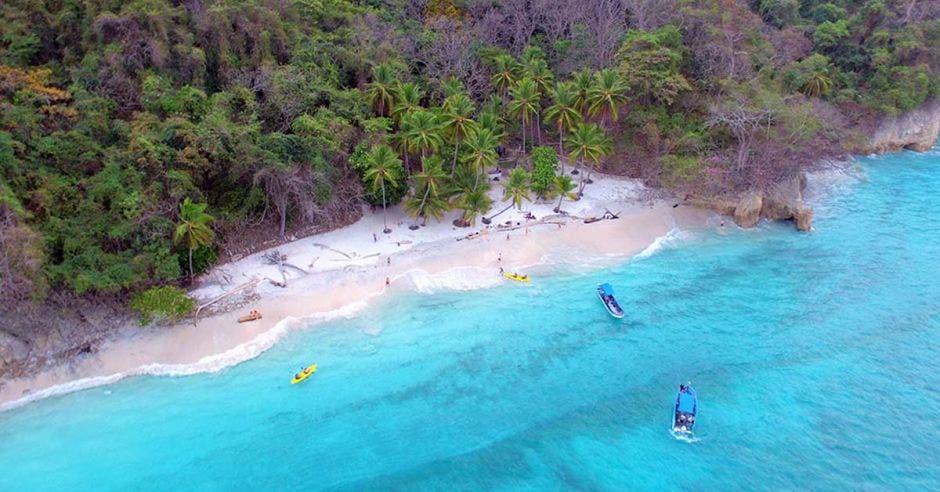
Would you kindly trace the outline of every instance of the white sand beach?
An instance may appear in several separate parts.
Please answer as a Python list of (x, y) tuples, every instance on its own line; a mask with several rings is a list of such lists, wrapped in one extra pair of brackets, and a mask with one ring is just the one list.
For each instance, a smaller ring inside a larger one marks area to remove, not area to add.
[[(214, 268), (202, 276), (191, 294), (201, 305), (239, 287), (245, 286), (203, 310), (197, 322), (190, 318), (173, 326), (128, 327), (93, 353), (27, 378), (7, 380), (0, 387), (0, 410), (47, 396), (113, 382), (124, 377), (143, 374), (182, 375), (220, 370), (253, 357), (274, 345), (288, 330), (314, 326), (318, 320), (355, 315), (377, 296), (403, 289), (424, 292), (492, 287), (508, 281), (499, 274), (499, 268), (526, 273), (538, 282), (538, 275), (560, 270), (597, 269), (641, 252), (680, 224), (702, 223), (705, 213), (685, 207), (673, 208), (675, 202), (649, 199), (650, 193), (637, 181), (595, 174), (581, 201), (563, 203), (564, 216), (552, 212), (558, 201), (524, 203), (521, 210), (510, 209), (491, 222), (462, 229), (451, 224), (460, 212), (452, 212), (439, 223), (430, 219), (427, 226), (411, 230), (414, 221), (398, 207), (389, 208), (387, 220), (392, 232), (383, 234), (383, 211), (367, 211), (358, 222), (343, 228), (293, 241), (276, 248), (291, 266), (281, 270), (265, 261), (263, 251)], [(261, 320), (239, 324), (237, 318), (257, 309), (264, 315)], [(492, 214), (502, 209), (501, 187), (494, 185)], [(600, 217), (607, 211), (619, 215), (619, 219), (584, 223), (584, 217)], [(286, 279), (286, 288), (273, 284)]]

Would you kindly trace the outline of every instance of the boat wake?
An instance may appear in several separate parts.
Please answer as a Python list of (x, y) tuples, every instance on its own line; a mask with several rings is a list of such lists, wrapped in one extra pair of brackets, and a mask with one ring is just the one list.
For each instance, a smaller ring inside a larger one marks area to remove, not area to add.
[(690, 433), (677, 431), (672, 428), (669, 432), (672, 437), (676, 440), (681, 442), (690, 443), (696, 443), (701, 441), (701, 439)]

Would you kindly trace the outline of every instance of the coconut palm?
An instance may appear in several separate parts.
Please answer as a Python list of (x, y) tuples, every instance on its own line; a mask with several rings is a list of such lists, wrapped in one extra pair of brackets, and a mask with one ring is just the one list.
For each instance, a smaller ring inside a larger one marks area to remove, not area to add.
[(557, 213), (561, 212), (562, 201), (566, 198), (570, 200), (577, 200), (577, 195), (573, 192), (577, 187), (577, 186), (570, 176), (564, 175), (555, 176), (554, 185), (554, 192), (559, 195), (559, 201), (557, 207), (553, 210)]
[(451, 76), (441, 82), (440, 87), (442, 93), (445, 99), (460, 94), (465, 94), (465, 88), (462, 82), (459, 78)]
[(417, 217), (423, 217), (425, 224), (429, 215), (440, 219), (448, 207), (446, 202), (441, 195), (448, 176), (442, 169), (442, 159), (435, 155), (422, 160), (422, 171), (413, 176), (414, 186), (414, 192), (412, 196), (405, 204), (405, 209), (415, 217), (415, 224), (409, 228), (417, 229)]
[(463, 210), (464, 213), (461, 219), (463, 223), (472, 226), (476, 224), (477, 217), (486, 213), (491, 207), (493, 203), (493, 199), (488, 194), (488, 186), (477, 186), (461, 194), (456, 203), (456, 208)]
[(499, 140), (489, 128), (480, 128), (467, 139), (468, 152), (464, 155), (463, 160), (470, 168), (476, 171), (478, 175), (484, 172), (487, 167), (492, 167), (496, 165), (498, 161), (498, 155), (496, 150)]
[(522, 168), (515, 168), (510, 174), (508, 180), (503, 184), (504, 190), (502, 199), (510, 201), (506, 207), (488, 218), (484, 217), (482, 221), (484, 224), (488, 224), (496, 217), (515, 206), (521, 209), (522, 200), (531, 201), (529, 196), (530, 174)]
[(410, 133), (413, 126), (413, 113), (404, 113), (399, 122), (399, 131), (389, 136), (390, 143), (396, 148), (403, 157), (404, 161), (404, 166), (406, 173), (410, 172), (410, 167), (409, 156), (411, 152), (410, 141)]
[(395, 153), (389, 146), (383, 144), (374, 147), (367, 157), (368, 168), (365, 173), (365, 178), (370, 184), (374, 192), (380, 189), (382, 196), (384, 233), (391, 232), (387, 224), (387, 217), (386, 186), (398, 186), (400, 180), (403, 174), (402, 162)]
[[(577, 108), (577, 88), (573, 83), (569, 82), (556, 84), (551, 94), (554, 103), (546, 109), (545, 117), (550, 121), (555, 123), (559, 135), (558, 146), (559, 157), (564, 154), (563, 148), (564, 136), (566, 129), (570, 131), (573, 127), (581, 122), (581, 115)], [(560, 172), (564, 173), (564, 166)]]
[(380, 64), (373, 67), (372, 76), (372, 80), (367, 86), (367, 94), (371, 102), (379, 115), (385, 116), (387, 111), (391, 108), (395, 100), (395, 89), (398, 83), (393, 71), (387, 64)]
[(188, 261), (190, 281), (194, 277), (193, 262), (193, 250), (201, 246), (210, 246), (215, 236), (209, 225), (215, 218), (205, 212), (207, 203), (194, 203), (187, 197), (179, 206), (179, 223), (174, 232), (174, 244), (184, 241), (188, 249)]
[(529, 195), (530, 185), (530, 173), (521, 168), (516, 168), (510, 173), (509, 178), (504, 187), (504, 191), (503, 200), (509, 199), (517, 208), (521, 209), (523, 200), (528, 201), (532, 201)]
[[(569, 157), (573, 162), (582, 163), (583, 160), (589, 160), (596, 166), (602, 157), (610, 152), (610, 144), (603, 130), (595, 124), (591, 123), (582, 123), (576, 127), (568, 138), (567, 145), (569, 152)], [(579, 188), (579, 193), (583, 192), (585, 180), (582, 176)], [(590, 167), (586, 182), (590, 182)]]
[(802, 85), (801, 90), (806, 96), (813, 97), (821, 97), (829, 93), (832, 87), (833, 83), (826, 73), (822, 72), (816, 72)]
[(615, 71), (609, 69), (605, 69), (598, 72), (595, 77), (593, 84), (589, 90), (587, 96), (588, 110), (592, 116), (600, 114), (617, 122), (620, 106), (627, 102), (627, 88), (621, 76)]
[(524, 78), (514, 85), (510, 91), (512, 98), (509, 104), (508, 109), (511, 115), (519, 117), (522, 124), (522, 152), (525, 156), (526, 140), (526, 128), (533, 116), (539, 112), (539, 95), (536, 85), (532, 79)]
[(493, 61), (494, 67), (494, 73), (491, 78), (491, 83), (504, 98), (511, 87), (513, 86), (517, 79), (519, 68), (515, 60), (510, 56), (506, 54), (502, 54), (495, 57)]
[(586, 116), (588, 112), (588, 94), (594, 83), (594, 73), (589, 69), (585, 68), (573, 73), (571, 81), (576, 91), (576, 101), (575, 105), (577, 109), (581, 114), (582, 118)]
[[(544, 94), (548, 93), (552, 87), (553, 83), (554, 77), (546, 61), (541, 58), (535, 58), (525, 68), (526, 77), (530, 78), (535, 84), (540, 97)], [(539, 145), (541, 145), (540, 112), (540, 106), (535, 114), (537, 134), (539, 141)]]
[(438, 120), (438, 115), (431, 111), (425, 110), (417, 110), (412, 113), (409, 118), (409, 128), (406, 135), (408, 142), (408, 148), (421, 154), (422, 159), (426, 158), (429, 152), (437, 152), (443, 143), (443, 139), (441, 135), (441, 127)]
[(471, 134), (476, 131), (477, 123), (473, 121), (472, 116), (475, 110), (473, 103), (466, 95), (460, 94), (448, 97), (444, 102), (442, 118), (442, 125), (444, 132), (453, 140), (455, 149), (452, 162), (451, 173), (452, 176), (456, 168), (458, 155), (461, 143)]
[(400, 122), (404, 115), (421, 109), (421, 102), (424, 97), (424, 93), (416, 83), (401, 83), (396, 86), (394, 93), (394, 101), (391, 112), (391, 116), (396, 122)]

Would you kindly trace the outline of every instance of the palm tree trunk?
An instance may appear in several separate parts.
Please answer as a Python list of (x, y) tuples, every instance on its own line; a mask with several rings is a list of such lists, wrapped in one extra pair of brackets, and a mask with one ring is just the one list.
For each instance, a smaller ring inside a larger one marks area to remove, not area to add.
[(280, 238), (285, 238), (286, 220), (286, 203), (284, 207), (280, 207)]
[(390, 231), (387, 225), (387, 219), (386, 196), (386, 192), (384, 178), (382, 181), (382, 187), (383, 209), (383, 223), (384, 227), (383, 229), (383, 233), (389, 233)]
[(560, 196), (558, 205), (556, 208), (556, 213), (560, 213), (561, 211), (561, 206), (562, 202), (565, 197), (564, 193), (563, 192)]
[(522, 148), (521, 150), (523, 158), (525, 156), (526, 138), (525, 126), (526, 127), (525, 121), (523, 118), (522, 125)]
[(509, 205), (506, 206), (506, 207), (495, 214), (489, 217), (488, 220), (491, 220), (500, 215), (511, 208), (515, 205), (514, 201), (511, 200)]
[(560, 175), (564, 175), (565, 170), (564, 165), (564, 160), (562, 160), (563, 152), (563, 125), (559, 123), (559, 141), (558, 146), (559, 144), (559, 150), (558, 157), (561, 162), (561, 170)]
[(453, 177), (454, 176), (456, 164), (458, 153), (460, 142), (458, 139), (455, 145), (455, 150), (452, 164), (451, 177)]
[[(424, 215), (424, 208), (425, 204), (430, 192), (431, 187), (427, 184), (426, 190), (419, 208), (418, 213), (415, 218), (415, 225), (417, 225), (418, 217)], [(426, 215), (425, 217), (425, 224), (426, 222)]]
[(542, 145), (541, 135), (540, 122), (540, 116), (538, 112), (536, 112), (536, 128), (535, 128), (537, 135), (539, 145)]
[(188, 249), (188, 262), (190, 277), (190, 282), (192, 282), (194, 276), (193, 263), (192, 257), (193, 253), (193, 248), (190, 246)]

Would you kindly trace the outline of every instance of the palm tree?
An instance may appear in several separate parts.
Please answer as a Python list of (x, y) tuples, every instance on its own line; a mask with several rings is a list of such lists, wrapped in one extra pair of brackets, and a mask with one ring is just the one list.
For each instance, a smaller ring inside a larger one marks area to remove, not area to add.
[(442, 169), (442, 160), (437, 155), (422, 159), (422, 172), (415, 174), (413, 178), (415, 183), (413, 196), (405, 203), (405, 209), (415, 217), (415, 224), (409, 227), (413, 229), (417, 229), (417, 217), (422, 216), (426, 225), (427, 216), (431, 215), (439, 219), (447, 209), (446, 203), (440, 195), (448, 176)]
[(498, 162), (498, 156), (496, 149), (499, 142), (498, 139), (489, 128), (480, 128), (471, 135), (467, 141), (469, 151), (462, 160), (476, 172), (477, 176), (476, 182), (479, 182), (479, 175), (483, 173), (487, 167), (494, 167)]
[(395, 153), (389, 146), (383, 144), (374, 147), (368, 156), (368, 168), (365, 173), (365, 178), (370, 184), (374, 193), (377, 189), (381, 189), (382, 196), (384, 233), (391, 232), (387, 224), (387, 219), (386, 186), (389, 185), (397, 186), (403, 174), (402, 162)]
[(577, 186), (571, 178), (570, 176), (564, 175), (555, 176), (554, 185), (554, 190), (559, 196), (559, 201), (557, 207), (553, 210), (557, 213), (560, 213), (562, 201), (566, 198), (573, 200), (577, 199), (577, 195), (573, 191)]
[(395, 100), (395, 96), (394, 92), (398, 82), (391, 68), (385, 64), (380, 64), (373, 67), (372, 76), (372, 80), (367, 87), (367, 94), (371, 102), (380, 116), (385, 116), (388, 109), (391, 108)]
[(404, 115), (421, 109), (421, 102), (424, 96), (423, 92), (418, 85), (411, 83), (401, 83), (396, 86), (394, 93), (394, 103), (392, 107), (391, 115), (396, 122), (400, 122)]
[[(526, 66), (526, 76), (532, 79), (536, 86), (539, 96), (548, 93), (552, 85), (554, 78), (552, 73), (546, 61), (541, 58), (535, 58)], [(540, 146), (541, 144), (540, 111), (536, 111), (535, 115), (536, 119), (536, 128)]]
[(620, 75), (614, 71), (609, 69), (605, 69), (600, 71), (596, 74), (594, 82), (587, 95), (588, 108), (591, 115), (603, 114), (606, 117), (610, 117), (613, 121), (617, 121), (620, 106), (627, 101), (626, 93), (627, 89)]
[(461, 194), (456, 204), (457, 209), (465, 210), (461, 219), (463, 223), (472, 226), (476, 224), (476, 218), (480, 215), (485, 214), (491, 207), (493, 203), (493, 199), (488, 194), (487, 186), (478, 186)]
[(445, 99), (460, 94), (465, 94), (465, 89), (461, 80), (457, 77), (451, 76), (446, 79), (439, 85)]
[(433, 112), (426, 110), (419, 110), (412, 113), (409, 119), (410, 128), (407, 132), (406, 137), (409, 142), (408, 146), (410, 150), (420, 152), (422, 159), (426, 158), (428, 151), (436, 152), (443, 143), (443, 139), (441, 135), (441, 128), (438, 120), (438, 116)]
[(529, 194), (530, 174), (522, 168), (516, 168), (510, 173), (508, 181), (505, 182), (504, 187), (503, 200), (509, 200), (509, 204), (504, 208), (495, 214), (482, 220), (484, 224), (489, 224), (495, 218), (514, 206), (521, 208), (522, 200), (531, 201)]
[(389, 136), (392, 145), (396, 147), (404, 159), (404, 166), (406, 173), (410, 173), (410, 167), (409, 156), (411, 152), (410, 141), (410, 133), (413, 127), (413, 113), (404, 113), (399, 122), (399, 131)]
[(801, 88), (801, 90), (807, 97), (821, 97), (829, 93), (832, 87), (833, 83), (826, 73), (819, 71), (821, 72), (815, 72), (804, 84)]
[(531, 120), (532, 116), (538, 113), (539, 100), (539, 96), (536, 85), (532, 79), (526, 78), (522, 78), (510, 91), (512, 99), (508, 107), (510, 114), (517, 116), (521, 119), (522, 125), (522, 152), (525, 156), (526, 142), (526, 126)]
[[(577, 89), (575, 85), (570, 82), (556, 84), (552, 92), (552, 96), (554, 103), (546, 109), (545, 117), (550, 121), (554, 121), (557, 127), (559, 137), (558, 144), (559, 157), (564, 154), (563, 147), (565, 129), (570, 130), (576, 125), (581, 122), (581, 115), (577, 108)], [(563, 163), (561, 172), (564, 173), (564, 165)]]
[[(584, 159), (591, 160), (595, 166), (600, 162), (601, 157), (609, 153), (610, 149), (610, 144), (603, 130), (594, 123), (582, 123), (576, 127), (569, 137), (567, 141), (569, 152), (569, 157), (572, 161), (580, 163)], [(579, 187), (579, 194), (583, 192), (585, 182), (583, 175)], [(590, 183), (590, 167), (587, 179)]]
[(475, 110), (473, 103), (466, 95), (461, 94), (457, 94), (446, 99), (443, 106), (444, 112), (442, 116), (442, 122), (444, 131), (451, 137), (454, 142), (455, 147), (451, 171), (452, 176), (456, 168), (458, 154), (461, 142), (476, 130), (476, 122), (472, 120), (472, 116)]
[(530, 185), (530, 173), (521, 168), (516, 168), (510, 173), (508, 182), (504, 185), (504, 191), (503, 200), (509, 199), (517, 208), (521, 209), (523, 200), (532, 201), (529, 195)]
[(174, 232), (174, 244), (185, 240), (188, 251), (188, 263), (190, 280), (194, 278), (193, 261), (193, 250), (200, 246), (207, 246), (211, 244), (214, 238), (214, 233), (208, 225), (215, 219), (210, 215), (205, 213), (207, 203), (194, 203), (187, 197), (179, 206), (179, 223)]
[(504, 99), (508, 91), (517, 79), (518, 69), (518, 65), (512, 57), (506, 54), (502, 54), (494, 58), (494, 73), (491, 78), (492, 85), (499, 91)]
[(576, 72), (572, 76), (572, 82), (576, 91), (576, 101), (575, 105), (577, 110), (581, 113), (582, 118), (586, 116), (588, 111), (588, 94), (594, 82), (594, 75), (590, 69), (585, 68)]

